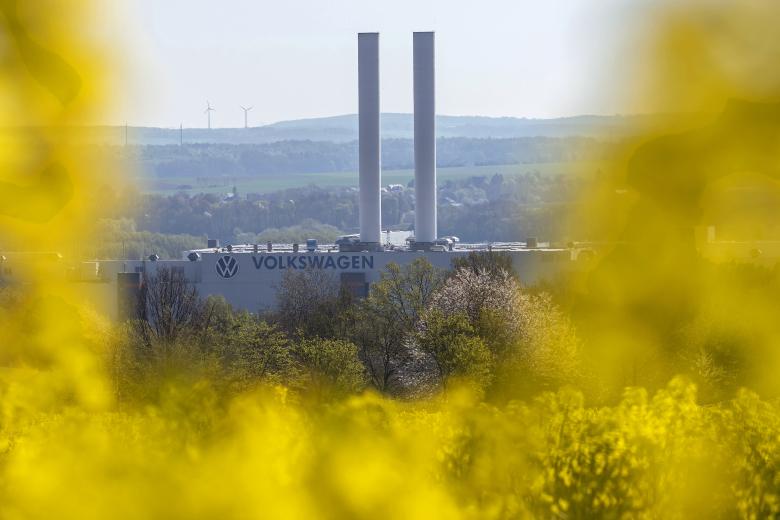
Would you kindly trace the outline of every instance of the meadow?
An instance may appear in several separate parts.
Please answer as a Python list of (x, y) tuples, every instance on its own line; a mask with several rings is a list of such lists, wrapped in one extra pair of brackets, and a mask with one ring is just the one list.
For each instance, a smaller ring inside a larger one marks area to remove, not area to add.
[[(278, 175), (263, 177), (217, 177), (205, 179), (183, 177), (170, 180), (160, 179), (138, 179), (143, 191), (160, 194), (172, 194), (181, 191), (187, 193), (229, 193), (235, 185), (239, 193), (266, 193), (274, 191), (315, 185), (321, 187), (358, 187), (358, 172), (324, 172), (322, 173), (303, 173)], [(538, 163), (438, 168), (437, 173), (437, 180), (441, 183), (466, 179), (470, 177), (499, 175), (510, 176), (536, 174), (545, 176), (552, 175), (573, 175), (595, 173), (601, 165), (595, 162)], [(407, 185), (414, 177), (414, 170), (382, 170), (382, 185), (395, 184)]]

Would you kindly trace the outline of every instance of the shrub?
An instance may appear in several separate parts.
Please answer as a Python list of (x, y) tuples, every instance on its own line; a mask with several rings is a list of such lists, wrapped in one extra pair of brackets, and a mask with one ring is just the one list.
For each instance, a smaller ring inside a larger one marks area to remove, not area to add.
[(316, 398), (322, 398), (341, 397), (361, 391), (366, 386), (366, 378), (365, 369), (358, 356), (357, 346), (347, 341), (314, 338), (301, 340), (293, 347), (293, 352), (302, 369), (302, 377), (301, 382), (305, 393)]
[(421, 324), (417, 339), (420, 349), (433, 359), (436, 367), (439, 382), (445, 389), (449, 383), (464, 383), (481, 391), (490, 381), (492, 362), (490, 351), (463, 314), (446, 315), (436, 311), (428, 312)]

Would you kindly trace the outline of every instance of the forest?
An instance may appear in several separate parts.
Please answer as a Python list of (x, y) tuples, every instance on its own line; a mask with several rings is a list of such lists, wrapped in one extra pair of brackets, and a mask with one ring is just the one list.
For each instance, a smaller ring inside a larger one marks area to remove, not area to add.
[[(223, 243), (301, 242), (313, 237), (323, 242), (333, 242), (338, 235), (356, 231), (358, 224), (358, 194), (355, 188), (322, 188), (311, 186), (259, 194), (230, 193), (228, 197), (215, 194), (178, 194), (167, 196), (128, 191), (114, 195), (116, 203), (111, 205), (97, 226), (98, 245), (94, 254), (100, 258), (136, 258), (155, 252), (165, 258), (178, 258), (184, 249), (204, 247), (206, 237), (219, 239)], [(438, 185), (440, 236), (454, 235), (471, 242), (519, 241), (533, 235), (547, 241), (568, 241), (570, 237), (585, 236), (569, 218), (578, 193), (592, 182), (582, 177), (530, 174), (521, 176), (472, 177), (459, 181), (448, 181)], [(414, 221), (414, 187), (398, 185), (382, 191), (382, 221), (384, 229), (411, 229)]]
[[(136, 171), (140, 177), (173, 180), (181, 178), (249, 176), (253, 177), (297, 173), (357, 171), (358, 141), (342, 142), (298, 140), (256, 144), (191, 143), (181, 146), (177, 145), (85, 146), (88, 152), (127, 166), (127, 171)], [(599, 158), (608, 145), (591, 137), (530, 137), (497, 139), (483, 138), (452, 137), (437, 139), (437, 163), (439, 167), (566, 162)], [(383, 139), (381, 165), (388, 170), (413, 168), (413, 139)]]

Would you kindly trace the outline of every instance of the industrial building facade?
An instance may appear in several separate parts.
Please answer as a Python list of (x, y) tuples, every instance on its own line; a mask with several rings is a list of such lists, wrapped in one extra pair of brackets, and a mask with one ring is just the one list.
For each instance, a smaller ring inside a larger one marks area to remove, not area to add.
[[(381, 243), (381, 169), (379, 33), (362, 33), (358, 35), (359, 173), (359, 234), (342, 237), (336, 244), (319, 247), (312, 241), (302, 253), (295, 244), (280, 247), (270, 244), (263, 250), (257, 245), (238, 245), (221, 248), (215, 243), (210, 248), (183, 252), (181, 260), (159, 260), (154, 254), (147, 260), (109, 260), (84, 263), (73, 273), (72, 280), (83, 285), (85, 295), (104, 306), (110, 315), (126, 315), (135, 304), (131, 301), (145, 279), (154, 278), (161, 268), (177, 271), (204, 296), (221, 295), (234, 307), (253, 312), (268, 310), (274, 307), (278, 288), (285, 273), (313, 269), (330, 273), (358, 297), (367, 294), (370, 284), (376, 281), (391, 262), (404, 266), (423, 256), (436, 268), (450, 269), (454, 259), (476, 251), (487, 251), (488, 245), (461, 245), (455, 237), (439, 238), (437, 229), (436, 135), (435, 120), (435, 35), (431, 32), (417, 32), (413, 34), (415, 206), (415, 234), (405, 246), (392, 246)], [(566, 249), (539, 248), (534, 240), (524, 244), (496, 244), (489, 246), (510, 256), (514, 269), (526, 284), (550, 277), (573, 266), (573, 251)]]
[[(105, 291), (118, 295), (128, 283), (139, 283), (145, 278), (153, 278), (160, 269), (179, 271), (198, 291), (201, 296), (222, 296), (234, 307), (252, 312), (266, 311), (275, 308), (277, 292), (285, 273), (311, 269), (325, 271), (357, 297), (367, 294), (370, 284), (377, 281), (391, 262), (402, 266), (409, 264), (418, 258), (424, 258), (436, 268), (450, 269), (454, 259), (480, 249), (463, 248), (450, 251), (409, 251), (343, 252), (322, 250), (301, 252), (284, 251), (262, 252), (258, 253), (223, 249), (192, 251), (198, 255), (192, 260), (148, 261), (100, 261), (95, 282), (106, 284)], [(512, 260), (513, 268), (525, 283), (532, 283), (552, 277), (573, 267), (572, 251), (564, 249), (523, 249), (518, 247), (502, 249)], [(126, 277), (132, 273), (139, 273), (138, 277)], [(121, 306), (118, 296), (115, 306)]]

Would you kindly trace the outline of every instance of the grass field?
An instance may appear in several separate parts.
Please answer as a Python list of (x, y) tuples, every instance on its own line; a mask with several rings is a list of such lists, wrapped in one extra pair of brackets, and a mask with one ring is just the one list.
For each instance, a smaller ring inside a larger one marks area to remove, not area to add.
[[(235, 177), (235, 185), (240, 193), (263, 193), (292, 188), (302, 187), (313, 184), (323, 187), (348, 186), (358, 186), (358, 172), (328, 172), (322, 173), (279, 174), (265, 177)], [(441, 168), (437, 170), (438, 181), (459, 180), (475, 176), (491, 176), (495, 174), (510, 176), (527, 174), (537, 172), (543, 175), (568, 175), (598, 171), (599, 163), (567, 162), (565, 163), (539, 163)], [(159, 181), (155, 184), (147, 183), (145, 191), (160, 194), (169, 194), (181, 191), (192, 193), (226, 193), (233, 188), (234, 177), (213, 177), (207, 184), (193, 178), (178, 177), (170, 180)], [(407, 184), (414, 176), (414, 171), (410, 169), (404, 170), (383, 170), (382, 175), (382, 185), (395, 184)], [(187, 189), (180, 189), (182, 185), (192, 186)]]

